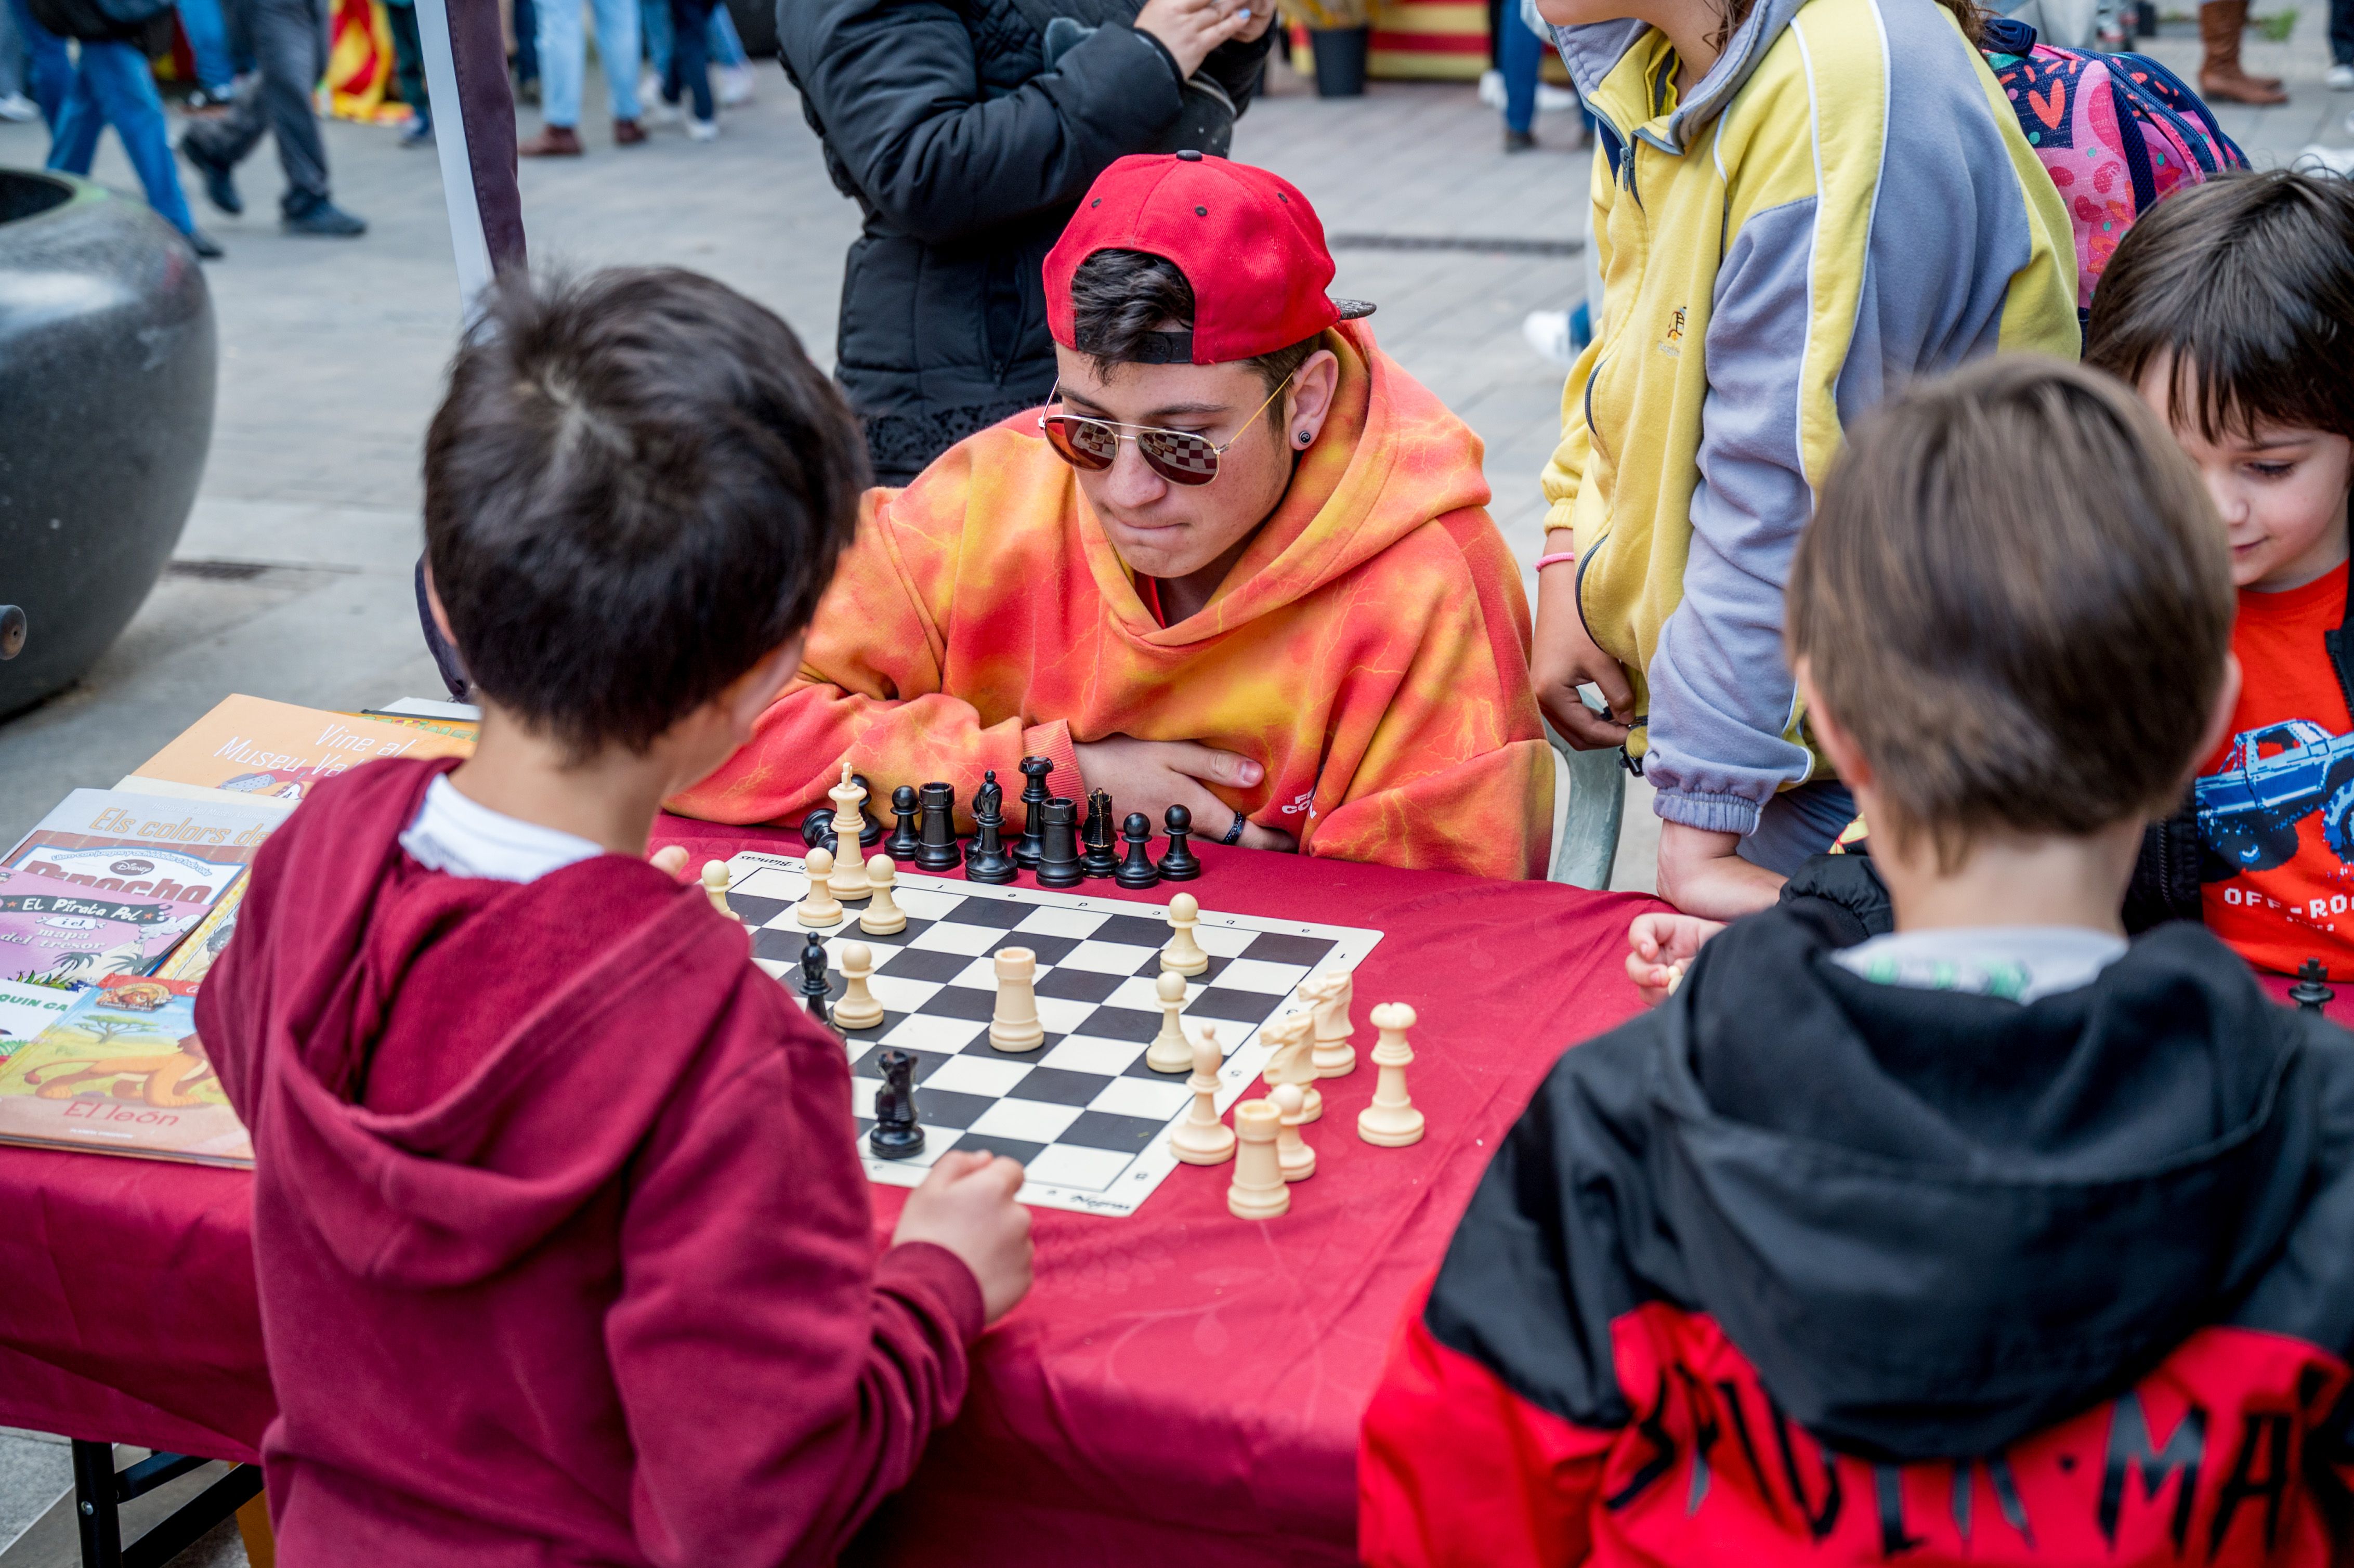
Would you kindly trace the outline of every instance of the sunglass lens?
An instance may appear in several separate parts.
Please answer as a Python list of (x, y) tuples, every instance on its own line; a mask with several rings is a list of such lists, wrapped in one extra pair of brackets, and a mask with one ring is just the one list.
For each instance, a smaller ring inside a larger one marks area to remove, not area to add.
[(1109, 468), (1117, 453), (1118, 436), (1110, 428), (1099, 422), (1066, 415), (1047, 417), (1044, 421), (1045, 435), (1059, 455), (1075, 467), (1092, 471)]
[(1218, 454), (1209, 442), (1198, 436), (1182, 432), (1150, 429), (1140, 432), (1138, 437), (1139, 451), (1157, 472), (1172, 482), (1190, 486), (1206, 484), (1215, 478), (1218, 469)]

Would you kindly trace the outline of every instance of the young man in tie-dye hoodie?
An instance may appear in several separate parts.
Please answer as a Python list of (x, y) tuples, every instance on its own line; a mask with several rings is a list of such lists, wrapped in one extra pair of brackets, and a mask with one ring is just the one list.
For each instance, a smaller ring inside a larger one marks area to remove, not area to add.
[(1509, 878), (1543, 875), (1550, 847), (1553, 768), (1528, 677), (1529, 614), (1518, 571), (1489, 516), (1478, 437), (1376, 347), (1360, 305), (1327, 297), (1333, 269), (1317, 217), (1299, 191), (1266, 171), (1182, 153), (1124, 158), (1101, 175), (1044, 266), (1049, 320), (1063, 377), (1050, 403), (960, 442), (903, 491), (875, 491), (809, 639), (801, 671), (733, 761), (672, 805), (716, 821), (789, 821), (822, 800), (844, 758), (880, 792), (940, 779), (967, 802), (987, 769), (1018, 786), (1023, 757), (1052, 758), (1055, 795), (1108, 789), (1119, 813), (1185, 805), (1204, 840)]

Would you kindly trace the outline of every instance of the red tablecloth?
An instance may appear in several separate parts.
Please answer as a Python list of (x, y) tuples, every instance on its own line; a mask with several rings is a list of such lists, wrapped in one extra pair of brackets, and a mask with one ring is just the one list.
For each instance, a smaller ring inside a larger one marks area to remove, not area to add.
[[(1626, 925), (1650, 899), (1207, 847), (1194, 893), (1207, 907), (1381, 929), (1387, 934), (1357, 972), (1358, 1071), (1324, 1084), (1326, 1116), (1310, 1129), (1320, 1167), (1278, 1221), (1236, 1222), (1224, 1208), (1230, 1168), (1180, 1168), (1136, 1215), (1122, 1219), (1037, 1211), (1038, 1283), (1032, 1297), (983, 1340), (966, 1412), (862, 1542), (861, 1559), (906, 1564), (1072, 1562), (1206, 1565), (1352, 1562), (1356, 1425), (1404, 1302), (1437, 1259), (1494, 1143), (1560, 1049), (1620, 1021), (1638, 1005), (1621, 971)], [(273, 1409), (260, 1348), (249, 1251), (249, 1178), (240, 1173), (79, 1154), (0, 1150), (0, 1424), (249, 1460)], [(1430, 1127), (1423, 1143), (1401, 1151), (1363, 1145), (1352, 1128), (1373, 1086), (1367, 1012), (1378, 1001), (1409, 1001), (1420, 1015), (1410, 1087)], [(697, 861), (768, 842), (798, 853), (798, 835), (664, 819), (655, 843), (685, 842)], [(895, 1221), (903, 1192), (873, 1187), (879, 1229)], [(1172, 888), (1129, 895), (1092, 882), (1088, 893), (1164, 903)]]

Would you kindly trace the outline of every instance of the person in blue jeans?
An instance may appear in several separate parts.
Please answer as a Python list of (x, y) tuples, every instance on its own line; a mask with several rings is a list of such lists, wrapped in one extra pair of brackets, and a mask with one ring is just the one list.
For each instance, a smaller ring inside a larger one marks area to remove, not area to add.
[(27, 58), (27, 84), (43, 122), (53, 131), (73, 78), (74, 67), (66, 41), (41, 26), (33, 16), (27, 0), (5, 0)]
[(1507, 153), (1527, 152), (1536, 146), (1533, 132), (1539, 70), (1546, 43), (1527, 26), (1518, 0), (1503, 0), (1498, 9), (1496, 49), (1497, 66), (1503, 79), (1505, 94), (1503, 146)]
[(638, 67), (642, 52), (638, 0), (537, 0), (535, 9), (544, 128), (539, 135), (516, 148), (519, 157), (578, 156), (586, 151), (578, 132), (586, 63), (586, 45), (582, 12), (584, 4), (594, 5), (599, 46), (617, 147), (636, 144), (647, 140), (640, 118)]
[(228, 106), (233, 98), (236, 69), (228, 41), (227, 25), (218, 0), (177, 0), (176, 7), (182, 27), (187, 38), (197, 83), (183, 106), (192, 112)]

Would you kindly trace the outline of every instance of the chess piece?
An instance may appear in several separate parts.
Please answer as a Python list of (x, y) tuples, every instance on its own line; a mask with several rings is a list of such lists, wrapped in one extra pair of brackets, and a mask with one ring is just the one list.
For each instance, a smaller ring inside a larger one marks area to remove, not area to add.
[(801, 974), (800, 991), (810, 1015), (821, 1024), (830, 1024), (828, 961), (826, 949), (822, 940), (814, 930), (807, 934), (800, 960)]
[(1179, 1019), (1186, 998), (1186, 977), (1175, 972), (1162, 972), (1156, 982), (1156, 994), (1163, 1016), (1161, 1030), (1150, 1045), (1145, 1059), (1147, 1067), (1160, 1073), (1182, 1073), (1192, 1068), (1195, 1052), (1184, 1037)]
[(1288, 1083), (1300, 1087), (1303, 1095), (1303, 1121), (1320, 1120), (1324, 1099), (1316, 1085), (1317, 1075), (1312, 1060), (1311, 1014), (1304, 1012), (1286, 1015), (1262, 1025), (1261, 1036), (1274, 1046), (1262, 1075), (1270, 1091)]
[(1190, 810), (1181, 804), (1172, 804), (1164, 812), (1164, 824), (1167, 840), (1166, 850), (1157, 864), (1160, 874), (1164, 881), (1185, 881), (1198, 879), (1202, 874), (1201, 862), (1190, 846), (1192, 821)]
[[(873, 795), (871, 784), (864, 775), (853, 773), (849, 779), (863, 791), (858, 817), (860, 823), (859, 842), (862, 851), (871, 851), (884, 840), (885, 831), (872, 809)], [(866, 858), (862, 853), (861, 863)]]
[(1310, 1004), (1313, 1043), (1310, 1059), (1319, 1078), (1344, 1076), (1354, 1069), (1356, 1054), (1351, 1041), (1353, 1028), (1349, 1016), (1353, 987), (1352, 975), (1345, 971), (1315, 975), (1301, 984), (1299, 994)]
[(917, 792), (913, 787), (900, 784), (892, 793), (891, 806), (896, 824), (884, 845), (884, 853), (895, 861), (917, 859), (921, 845), (916, 823), (918, 813)]
[(1051, 758), (1027, 756), (1018, 765), (1026, 780), (1020, 799), (1024, 810), (1023, 829), (1012, 852), (1014, 862), (1023, 869), (1036, 870), (1043, 857), (1044, 809), (1050, 796), (1045, 780), (1055, 769)]
[(1015, 880), (1018, 869), (1013, 857), (1004, 852), (1002, 840), (1002, 789), (996, 784), (993, 768), (986, 773), (984, 783), (975, 798), (976, 833), (966, 853), (966, 876), (969, 881), (1000, 885)]
[(833, 855), (823, 847), (810, 849), (804, 861), (810, 885), (805, 897), (795, 908), (796, 920), (804, 927), (822, 927), (832, 926), (843, 919), (844, 908), (830, 889), (830, 882), (835, 867)]
[(862, 902), (871, 894), (858, 842), (843, 842), (853, 828), (862, 823), (865, 789), (853, 780), (850, 762), (842, 763), (841, 781), (828, 791), (834, 807), (835, 860), (827, 886), (835, 899), (843, 903)]
[(1186, 976), (1196, 976), (1205, 973), (1210, 956), (1202, 948), (1194, 933), (1199, 922), (1198, 901), (1191, 894), (1180, 893), (1172, 901), (1167, 914), (1173, 933), (1162, 949), (1160, 961), (1162, 970)]
[(1282, 1175), (1277, 1146), (1280, 1132), (1280, 1113), (1271, 1101), (1253, 1098), (1235, 1105), (1234, 1131), (1238, 1143), (1234, 1176), (1226, 1197), (1230, 1213), (1241, 1219), (1269, 1219), (1287, 1213), (1291, 1200)]
[(1415, 1009), (1405, 1003), (1390, 1002), (1373, 1007), (1370, 1018), (1381, 1035), (1371, 1055), (1380, 1073), (1373, 1103), (1359, 1114), (1358, 1131), (1363, 1141), (1384, 1147), (1405, 1147), (1419, 1141), (1425, 1134), (1425, 1116), (1413, 1107), (1406, 1087), (1405, 1068), (1415, 1058), (1405, 1033), (1417, 1022)]
[(1276, 1088), (1270, 1097), (1278, 1111), (1278, 1160), (1282, 1181), (1294, 1182), (1312, 1178), (1316, 1169), (1316, 1155), (1301, 1135), (1305, 1095), (1299, 1085), (1286, 1084)]
[(2296, 982), (2288, 991), (2288, 997), (2301, 1012), (2321, 1013), (2335, 995), (2334, 989), (2325, 983), (2327, 978), (2327, 968), (2319, 958), (2308, 958), (2301, 963), (2296, 972)]
[(1041, 855), (1036, 870), (1038, 886), (1052, 888), (1078, 886), (1086, 878), (1077, 846), (1076, 801), (1056, 797), (1044, 803)]
[(838, 855), (839, 850), (834, 830), (834, 811), (829, 807), (817, 807), (805, 815), (799, 828), (807, 850), (822, 848)]
[(918, 846), (914, 858), (918, 870), (935, 874), (957, 868), (963, 857), (955, 832), (953, 786), (944, 782), (927, 782), (919, 791)]
[(702, 868), (700, 879), (706, 895), (715, 910), (727, 918), (740, 920), (726, 898), (731, 880), (726, 863), (716, 859), (705, 863)]
[(887, 1048), (876, 1058), (883, 1080), (875, 1098), (875, 1124), (868, 1136), (869, 1148), (878, 1159), (901, 1160), (921, 1153), (925, 1147), (925, 1135), (918, 1119), (912, 1075), (918, 1060), (911, 1052)]
[(1119, 867), (1111, 796), (1107, 790), (1096, 789), (1089, 792), (1087, 813), (1082, 833), (1083, 868), (1087, 878), (1108, 878), (1116, 875)]
[(1215, 1107), (1217, 1075), (1223, 1058), (1214, 1025), (1204, 1024), (1193, 1046), (1193, 1071), (1186, 1086), (1193, 1096), (1186, 1116), (1171, 1133), (1169, 1147), (1172, 1154), (1182, 1162), (1198, 1165), (1222, 1164), (1233, 1157), (1236, 1141), (1235, 1133), (1222, 1123)]
[(866, 870), (872, 900), (868, 908), (861, 913), (858, 922), (863, 932), (877, 936), (895, 934), (906, 928), (907, 917), (895, 900), (896, 865), (891, 854), (878, 853), (868, 861)]
[(1150, 820), (1141, 812), (1130, 812), (1124, 819), (1121, 834), (1127, 844), (1127, 853), (1116, 874), (1116, 884), (1121, 888), (1136, 890), (1156, 886), (1161, 877), (1146, 849), (1150, 836)]
[(832, 1019), (838, 1029), (846, 1033), (874, 1028), (883, 1022), (885, 1008), (872, 994), (869, 983), (874, 969), (872, 951), (864, 943), (844, 943), (840, 958), (846, 988), (843, 996), (832, 1005)]
[(1000, 949), (995, 956), (996, 996), (989, 1034), (990, 1044), (999, 1050), (1016, 1054), (1036, 1050), (1044, 1041), (1034, 998), (1035, 954), (1030, 949), (1017, 947)]

